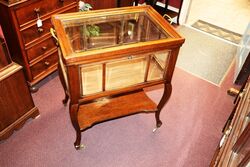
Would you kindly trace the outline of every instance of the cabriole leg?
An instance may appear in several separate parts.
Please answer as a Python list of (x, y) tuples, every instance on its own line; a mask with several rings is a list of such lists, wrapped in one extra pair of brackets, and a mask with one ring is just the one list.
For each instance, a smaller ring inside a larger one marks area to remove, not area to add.
[(65, 96), (65, 97), (62, 102), (63, 102), (64, 106), (65, 104), (66, 106), (69, 99), (69, 96), (67, 92), (67, 87), (64, 79), (62, 70), (60, 64), (60, 62), (58, 62), (58, 70), (59, 78), (64, 90)]
[(170, 84), (164, 84), (164, 90), (163, 95), (158, 105), (157, 106), (157, 111), (155, 112), (156, 124), (156, 128), (153, 129), (153, 133), (154, 132), (162, 125), (162, 121), (160, 119), (160, 113), (162, 109), (169, 99), (172, 91), (172, 85)]
[(74, 146), (76, 150), (84, 149), (85, 147), (85, 145), (83, 144), (81, 144), (81, 132), (76, 132), (76, 141), (74, 142)]
[(76, 132), (76, 139), (74, 143), (75, 148), (78, 150), (84, 148), (84, 145), (81, 144), (81, 131), (79, 125), (77, 115), (78, 117), (78, 113), (79, 105), (77, 104), (70, 104), (70, 110), (69, 108), (70, 114), (70, 116), (72, 124)]

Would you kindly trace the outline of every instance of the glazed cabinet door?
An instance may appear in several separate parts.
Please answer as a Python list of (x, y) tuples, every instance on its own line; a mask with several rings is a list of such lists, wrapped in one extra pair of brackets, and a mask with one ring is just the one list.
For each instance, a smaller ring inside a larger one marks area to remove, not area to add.
[(98, 63), (82, 65), (79, 66), (80, 70), (81, 94), (83, 96), (91, 94), (99, 93), (103, 91), (108, 91), (115, 90), (132, 86), (135, 86), (147, 82), (159, 80), (163, 80), (165, 72), (168, 66), (168, 62), (171, 55), (169, 50), (162, 50), (164, 51), (159, 51), (152, 53), (129, 55), (124, 56), (121, 58)]

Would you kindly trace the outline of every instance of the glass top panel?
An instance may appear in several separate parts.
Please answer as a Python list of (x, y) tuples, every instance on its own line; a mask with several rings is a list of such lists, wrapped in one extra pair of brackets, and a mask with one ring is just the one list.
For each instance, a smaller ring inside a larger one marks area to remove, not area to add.
[[(171, 36), (166, 32), (145, 12), (138, 12), (134, 13), (115, 15), (109, 15), (97, 17), (80, 18), (67, 20), (63, 20), (64, 27), (67, 37), (70, 42), (73, 51), (78, 52), (103, 48), (123, 45), (142, 42), (153, 41), (163, 39), (171, 38)], [(84, 15), (84, 12), (81, 13)]]

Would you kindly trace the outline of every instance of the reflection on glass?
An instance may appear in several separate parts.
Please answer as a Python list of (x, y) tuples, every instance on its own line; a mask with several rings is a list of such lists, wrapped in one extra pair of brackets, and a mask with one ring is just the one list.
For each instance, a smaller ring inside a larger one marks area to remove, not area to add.
[(150, 64), (149, 66), (148, 79), (146, 80), (150, 81), (154, 80), (163, 79), (164, 71), (164, 70), (168, 64), (169, 57), (170, 53), (169, 51), (160, 51), (162, 52), (157, 52), (151, 55)]
[(84, 66), (80, 67), (81, 77), (81, 93), (82, 95), (86, 95), (95, 93), (103, 91), (102, 90), (102, 64), (98, 65), (96, 65)]
[(156, 24), (155, 24), (147, 14), (143, 12), (139, 12), (141, 13), (137, 13), (118, 15), (110, 15), (101, 17), (85, 18), (80, 19), (76, 20), (67, 20), (63, 22), (67, 36), (71, 42), (71, 46), (74, 52), (79, 52), (87, 50), (108, 47), (116, 46), (125, 44), (142, 42), (158, 40), (159, 39), (170, 38), (170, 36), (165, 32)]
[(164, 79), (164, 72), (167, 67), (170, 54), (170, 50), (163, 50), (165, 51), (160, 51), (152, 53), (141, 54), (139, 55), (129, 56), (115, 60), (110, 61), (99, 64), (95, 64), (86, 66), (80, 66), (81, 85), (82, 83), (81, 89), (82, 95), (87, 95), (97, 93), (103, 91), (115, 90), (120, 88), (124, 88), (135, 85), (150, 81), (159, 80)]
[(59, 49), (58, 52), (59, 64), (63, 75), (64, 79), (67, 89), (68, 91), (69, 89), (68, 80), (67, 73), (67, 69), (65, 65), (62, 60), (62, 56), (61, 49)]
[(113, 62), (107, 63), (106, 66), (106, 90), (110, 90), (127, 87), (129, 86), (138, 84), (144, 82), (145, 73), (146, 67), (146, 58), (144, 57), (134, 58), (132, 57), (128, 57), (128, 58)]

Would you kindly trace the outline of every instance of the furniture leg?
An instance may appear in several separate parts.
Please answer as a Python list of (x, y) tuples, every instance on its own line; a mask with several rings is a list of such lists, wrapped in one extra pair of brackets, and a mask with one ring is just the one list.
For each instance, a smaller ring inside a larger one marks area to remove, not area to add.
[(62, 70), (59, 62), (58, 64), (58, 70), (59, 78), (64, 90), (65, 96), (65, 97), (62, 102), (63, 102), (64, 105), (66, 105), (69, 99), (69, 96), (67, 92), (67, 88), (63, 75)]
[(164, 90), (163, 95), (158, 105), (157, 106), (157, 111), (155, 112), (156, 124), (156, 128), (152, 131), (154, 131), (162, 125), (162, 121), (160, 119), (160, 113), (162, 109), (166, 103), (169, 99), (172, 91), (172, 85), (170, 84), (164, 84)]
[(135, 6), (138, 6), (139, 0), (135, 0), (134, 3), (135, 1)]
[(74, 128), (75, 128), (76, 134), (76, 139), (74, 143), (75, 149), (79, 150), (80, 149), (84, 148), (84, 145), (81, 145), (81, 132), (78, 122), (78, 117), (77, 119), (79, 106), (78, 104), (71, 104), (70, 102), (70, 109), (69, 107), (71, 121)]
[(34, 86), (30, 86), (30, 88), (29, 88), (31, 93), (35, 93), (39, 90), (37, 86), (33, 85)]

